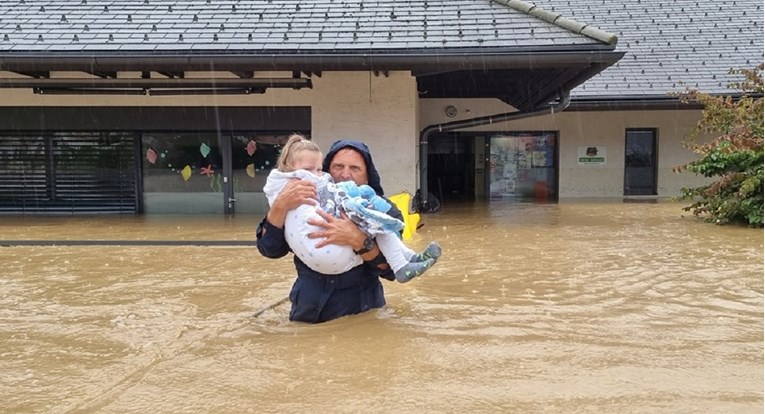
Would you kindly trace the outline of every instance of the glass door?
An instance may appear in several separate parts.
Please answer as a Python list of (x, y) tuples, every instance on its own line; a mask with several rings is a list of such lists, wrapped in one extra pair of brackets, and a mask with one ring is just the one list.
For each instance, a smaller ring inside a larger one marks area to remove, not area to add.
[(230, 194), (226, 195), (226, 214), (243, 213), (266, 213), (269, 207), (263, 192), (266, 179), (272, 168), (274, 168), (282, 147), (286, 142), (290, 134), (282, 133), (244, 133), (231, 136), (231, 169), (229, 174), (228, 187)]
[(652, 129), (645, 130), (626, 130), (625, 157), (624, 195), (657, 195), (657, 173), (656, 150), (656, 131)]

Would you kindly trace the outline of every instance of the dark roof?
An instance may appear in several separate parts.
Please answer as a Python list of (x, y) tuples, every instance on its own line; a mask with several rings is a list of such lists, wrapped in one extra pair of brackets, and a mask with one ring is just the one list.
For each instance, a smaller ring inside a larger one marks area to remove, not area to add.
[(742, 79), (728, 74), (729, 69), (752, 69), (763, 62), (763, 2), (759, 0), (726, 0), (713, 2), (702, 0), (537, 0), (537, 5), (616, 33), (620, 39), (616, 49), (626, 53), (621, 60), (574, 90), (571, 95), (576, 99), (594, 99), (667, 98), (667, 92), (684, 90), (686, 86), (706, 92), (728, 94), (733, 90), (726, 88), (728, 83)]
[[(50, 77), (50, 71), (81, 71), (114, 79), (119, 71), (163, 72), (180, 79), (183, 71), (232, 71), (247, 79), (255, 71), (290, 71), (311, 74), (332, 70), (411, 70), (417, 77), (421, 97), (497, 97), (520, 109), (531, 109), (547, 103), (617, 61), (623, 54), (613, 51), (618, 37), (600, 29), (518, 0), (311, 0), (188, 0), (170, 1), (148, 0), (72, 0), (62, 1), (10, 0), (0, 2), (0, 70), (13, 71), (37, 78)], [(24, 83), (0, 78), (0, 87), (26, 87), (30, 85), (63, 87), (50, 78)], [(143, 86), (156, 81), (93, 80), (93, 87)], [(84, 87), (81, 81), (68, 86)]]
[(410, 53), (457, 48), (553, 50), (580, 46), (590, 48), (616, 41), (615, 37), (598, 29), (560, 17), (557, 22), (546, 22), (539, 10), (530, 14), (522, 11), (534, 7), (518, 1), (460, 0), (438, 1), (376, 0), (184, 0), (171, 1), (149, 0), (118, 1), (96, 0), (61, 0), (57, 1), (7, 0), (0, 3), (0, 32), (3, 36), (0, 51), (17, 53), (32, 52), (62, 53), (89, 52), (199, 52), (260, 53), (367, 52), (406, 51)]

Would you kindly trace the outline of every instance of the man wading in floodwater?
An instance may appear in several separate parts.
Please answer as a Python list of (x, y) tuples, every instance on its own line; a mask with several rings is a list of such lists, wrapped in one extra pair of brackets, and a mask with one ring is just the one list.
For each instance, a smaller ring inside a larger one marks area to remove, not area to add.
[[(324, 275), (314, 271), (304, 264), (296, 255), (293, 259), (298, 273), (289, 295), (291, 303), (290, 320), (314, 323), (318, 323), (384, 306), (385, 302), (383, 287), (379, 277), (394, 281), (394, 275), (375, 242), (364, 233), (347, 217), (337, 218), (320, 211), (319, 214), (326, 220), (313, 220), (309, 223), (322, 228), (309, 237), (319, 239), (317, 247), (333, 244), (350, 246), (363, 260), (362, 264), (344, 273), (337, 275)], [(266, 216), (257, 228), (257, 245), (260, 253), (267, 258), (282, 258), (290, 252), (284, 233), (284, 224), (287, 212), (303, 204), (313, 204), (317, 197), (316, 190), (313, 184), (304, 180), (293, 180), (285, 186), (274, 202)], [(352, 181), (359, 185), (370, 185), (380, 197), (384, 195), (379, 174), (376, 169), (367, 145), (358, 141), (340, 140), (333, 143), (324, 159), (322, 168), (329, 173), (335, 182)], [(392, 208), (386, 214), (403, 221), (403, 215), (391, 201)]]

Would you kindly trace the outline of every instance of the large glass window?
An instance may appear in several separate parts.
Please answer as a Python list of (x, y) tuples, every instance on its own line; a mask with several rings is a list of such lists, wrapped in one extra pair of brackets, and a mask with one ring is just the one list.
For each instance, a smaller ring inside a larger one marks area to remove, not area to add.
[(491, 199), (516, 198), (529, 198), (547, 200), (557, 198), (556, 153), (556, 134), (546, 132), (535, 132), (531, 133), (505, 134), (493, 136), (490, 141), (489, 190)]
[(144, 133), (142, 137), (144, 208), (147, 213), (223, 213), (223, 200), (222, 159), (218, 134), (213, 133)]
[[(261, 213), (269, 209), (262, 191), (266, 180), (290, 134), (286, 133), (240, 133), (220, 135), (211, 133), (146, 133), (142, 134), (144, 209), (148, 213)], [(230, 164), (226, 155), (230, 153)]]

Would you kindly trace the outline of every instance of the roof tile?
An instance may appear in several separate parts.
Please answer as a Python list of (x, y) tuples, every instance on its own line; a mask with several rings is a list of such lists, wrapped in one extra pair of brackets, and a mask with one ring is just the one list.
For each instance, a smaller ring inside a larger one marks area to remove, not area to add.
[[(594, 3), (588, 0), (539, 0), (535, 3), (573, 18), (589, 22), (602, 29), (620, 34), (617, 50), (627, 51), (627, 55), (616, 64), (597, 75), (571, 93), (576, 98), (634, 95), (651, 96), (666, 96), (667, 92), (684, 90), (688, 84), (710, 93), (728, 93), (727, 83), (741, 79), (728, 74), (728, 69), (751, 69), (763, 61), (763, 23), (762, 2), (754, 0), (725, 1), (720, 4), (696, 0), (649, 1), (633, 0), (602, 0)], [(630, 84), (629, 92), (606, 87), (620, 83)]]
[[(241, 51), (270, 53), (281, 50), (342, 51), (384, 51), (455, 48), (494, 48), (535, 47), (539, 49), (602, 44), (576, 32), (580, 22), (583, 32), (597, 28), (591, 35), (598, 36), (604, 30), (620, 37), (617, 49), (627, 53), (623, 59), (574, 91), (574, 97), (592, 97), (604, 95), (662, 95), (685, 82), (710, 92), (727, 93), (726, 84), (734, 79), (727, 74), (728, 68), (750, 68), (763, 61), (763, 17), (761, 1), (741, 0), (712, 3), (695, 0), (650, 1), (642, 0), (537, 0), (534, 4), (513, 0), (451, 0), (447, 2), (400, 0), (316, 0), (309, 2), (298, 0), (181, 0), (177, 1), (99, 0), (80, 1), (62, 0), (44, 2), (8, 0), (0, 3), (0, 35), (9, 39), (0, 41), (0, 54), (26, 52), (165, 51)], [(510, 3), (531, 13), (533, 5), (541, 7), (538, 18), (509, 7)], [(557, 25), (540, 19), (557, 17)]]
[[(576, 45), (584, 44), (597, 45), (596, 41), (490, 1), (453, 0), (448, 3), (414, 1), (344, 0), (340, 9), (337, 2), (321, 0), (306, 3), (298, 0), (249, 0), (204, 2), (197, 0), (150, 2), (107, 0), (80, 2), (59, 0), (45, 2), (44, 12), (31, 2), (26, 4), (10, 1), (0, 3), (0, 14), (24, 25), (23, 29), (38, 35), (53, 30), (63, 35), (80, 33), (86, 23), (93, 32), (115, 32), (145, 35), (148, 25), (156, 25), (156, 32), (189, 34), (215, 27), (225, 32), (237, 29), (254, 34), (268, 29), (274, 50), (280, 49), (279, 39), (298, 39), (308, 34), (317, 41), (311, 46), (317, 49), (333, 50), (338, 47), (349, 50), (379, 49), (386, 50), (415, 47), (424, 49), (445, 47), (441, 39), (437, 39), (441, 28), (456, 28), (456, 31), (440, 34), (448, 37), (448, 47), (501, 47), (520, 43), (541, 47), (553, 47), (559, 44)], [(531, 27), (538, 31), (549, 31), (557, 36), (554, 43), (531, 32)], [(68, 42), (47, 40), (51, 51)], [(13, 31), (9, 24), (0, 22), (0, 33)], [(378, 33), (391, 31), (391, 43)], [(210, 36), (209, 43), (226, 41), (222, 36), (216, 42)], [(91, 39), (80, 39), (84, 47)], [(185, 49), (185, 45), (179, 43), (179, 50)], [(348, 35), (332, 35), (333, 31)], [(0, 52), (8, 49), (0, 44)], [(228, 49), (237, 49), (236, 43)], [(128, 44), (120, 50), (129, 50)], [(377, 39), (373, 44), (367, 39)], [(530, 30), (518, 30), (523, 26)]]

